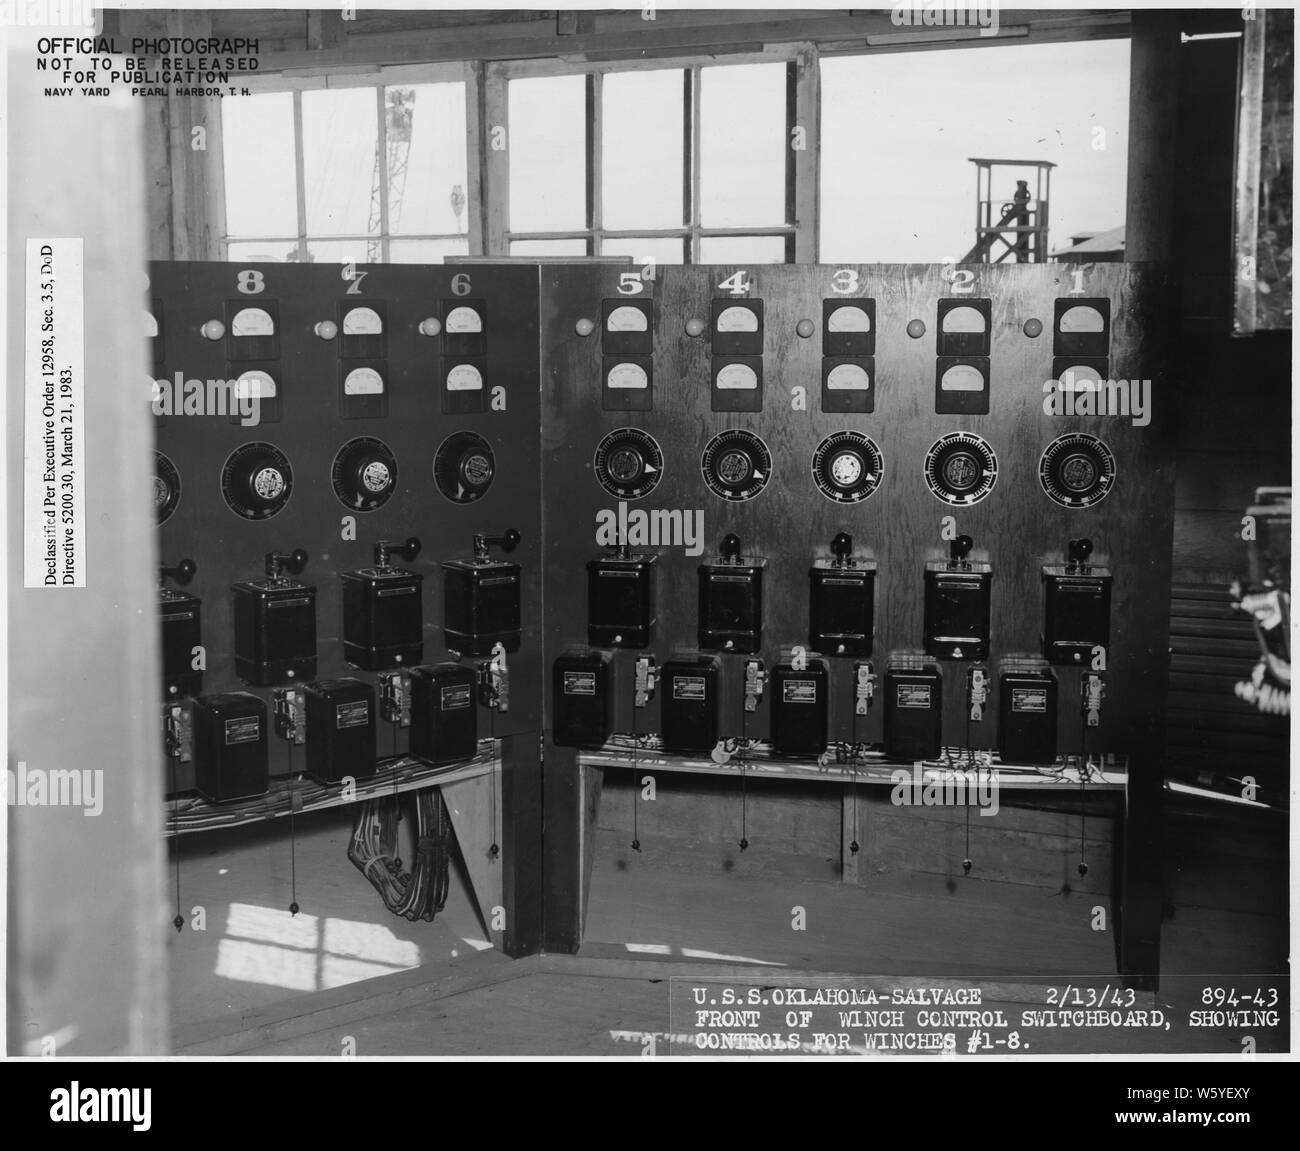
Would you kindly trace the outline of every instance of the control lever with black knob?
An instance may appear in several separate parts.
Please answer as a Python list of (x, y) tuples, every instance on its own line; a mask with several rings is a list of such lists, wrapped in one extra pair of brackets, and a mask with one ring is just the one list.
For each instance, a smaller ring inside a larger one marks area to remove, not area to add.
[(175, 565), (170, 567), (164, 564), (159, 566), (159, 580), (160, 586), (165, 586), (168, 579), (170, 579), (179, 585), (184, 586), (189, 584), (197, 571), (197, 566), (194, 560), (190, 558), (184, 558)]
[(509, 528), (500, 536), (490, 536), (483, 532), (475, 532), (474, 537), (474, 557), (477, 562), (487, 562), (489, 558), (489, 548), (493, 546), (499, 546), (504, 552), (509, 553), (513, 552), (521, 540), (521, 534), (515, 529)]
[(282, 581), (284, 572), (294, 575), (300, 574), (304, 570), (309, 558), (307, 551), (301, 547), (290, 552), (268, 552), (265, 556), (265, 568), (267, 580)]
[(413, 561), (419, 554), (422, 548), (421, 540), (413, 536), (407, 538), (404, 544), (398, 545), (385, 540), (376, 541), (373, 554), (375, 567), (386, 570), (392, 567), (391, 559), (394, 555), (408, 563)]

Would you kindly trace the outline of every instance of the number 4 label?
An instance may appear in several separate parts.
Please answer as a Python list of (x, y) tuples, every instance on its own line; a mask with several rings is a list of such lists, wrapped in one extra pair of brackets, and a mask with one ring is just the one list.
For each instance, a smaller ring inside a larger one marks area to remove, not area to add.
[(747, 278), (747, 271), (739, 270), (722, 281), (717, 285), (718, 289), (730, 292), (734, 296), (743, 296), (748, 294), (750, 290), (750, 284)]

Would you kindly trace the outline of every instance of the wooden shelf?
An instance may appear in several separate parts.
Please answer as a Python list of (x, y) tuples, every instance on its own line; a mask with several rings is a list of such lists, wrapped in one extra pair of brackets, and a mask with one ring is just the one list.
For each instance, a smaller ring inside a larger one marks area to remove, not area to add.
[[(895, 786), (894, 772), (906, 770), (911, 778), (914, 763), (888, 759), (880, 753), (869, 753), (857, 763), (782, 759), (761, 750), (751, 750), (745, 758), (736, 755), (721, 764), (711, 758), (667, 754), (660, 749), (632, 748), (624, 744), (608, 743), (600, 749), (580, 751), (578, 757), (581, 766), (632, 768), (642, 770), (770, 779), (813, 780), (840, 784), (851, 783), (875, 786)], [(999, 789), (1042, 790), (1080, 789), (1081, 784), (1092, 790), (1124, 790), (1128, 781), (1127, 760), (1120, 756), (1114, 763), (1096, 764), (1085, 780), (1076, 764), (1059, 763), (1050, 769), (1011, 763), (985, 758), (968, 767), (931, 760), (921, 765), (922, 784), (969, 779), (974, 771), (982, 781), (988, 772), (995, 772)]]
[(246, 800), (218, 805), (198, 796), (182, 796), (165, 803), (165, 835), (173, 836), (234, 827), (307, 812), (340, 807), (487, 775), (500, 770), (500, 741), (482, 741), (474, 758), (437, 766), (408, 755), (379, 759), (375, 775), (361, 780), (345, 795), (339, 785), (324, 785), (305, 776), (272, 778), (269, 794)]

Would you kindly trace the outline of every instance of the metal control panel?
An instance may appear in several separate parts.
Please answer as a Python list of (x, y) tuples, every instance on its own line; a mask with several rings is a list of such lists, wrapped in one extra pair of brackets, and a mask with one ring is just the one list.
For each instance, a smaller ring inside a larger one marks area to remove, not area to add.
[[(1003, 659), (1049, 658), (1053, 666), (1057, 754), (1139, 754), (1162, 724), (1160, 680), (1167, 664), (1167, 595), (1172, 534), (1174, 404), (1165, 369), (1164, 273), (1141, 265), (659, 267), (652, 281), (593, 266), (542, 267), (543, 500), (563, 513), (547, 516), (547, 663), (573, 648), (592, 647), (584, 566), (621, 545), (655, 560), (656, 627), (645, 653), (663, 665), (675, 655), (716, 659), (719, 737), (772, 737), (771, 691), (747, 704), (745, 662), (776, 668), (798, 651), (825, 664), (829, 740), (882, 742), (884, 714), (862, 694), (898, 655), (922, 653), (940, 679), (942, 746), (997, 749)], [(698, 570), (713, 565), (727, 536), (741, 538), (747, 565), (762, 561), (762, 633), (742, 648), (714, 645), (699, 616)], [(848, 534), (872, 619), (832, 628), (811, 618), (810, 571), (836, 571), (831, 542)], [(664, 690), (637, 707), (635, 653), (610, 645), (614, 732), (660, 732)], [(1108, 581), (1087, 606), (1109, 618), (1083, 629), (1059, 609), (1069, 541), (1086, 537), (1094, 545), (1090, 565)], [(647, 383), (641, 405), (612, 402), (611, 358), (633, 356)], [(609, 317), (625, 318), (636, 347), (614, 347)], [(1109, 637), (1085, 655), (1075, 634)]]
[[(456, 658), (445, 641), (444, 565), (473, 555), (476, 536), (518, 531), (519, 638), (505, 658), (511, 686), (508, 710), (490, 709), (474, 697), (480, 735), (538, 731), (541, 721), (541, 505), (539, 491), (538, 271), (535, 266), (483, 267), (315, 264), (157, 263), (149, 267), (154, 380), (150, 385), (156, 430), (156, 506), (162, 557), (193, 557), (197, 571), (185, 591), (202, 601), (203, 693), (250, 692), (273, 708), (273, 686), (247, 682), (236, 667), (234, 585), (261, 579), (266, 553), (303, 549), (310, 558), (298, 580), (314, 588), (316, 681), (354, 679), (373, 689), (389, 715), (407, 715), (380, 681), (386, 667), (408, 668), (413, 657), (431, 665)], [(379, 753), (408, 750), (410, 727), (379, 723)], [(415, 537), (420, 550), (376, 575), (376, 545), (399, 549)], [(292, 741), (269, 739), (270, 775), (288, 772)], [(178, 764), (180, 790), (193, 787), (193, 764)], [(485, 656), (461, 653), (460, 664), (475, 671)], [(294, 771), (304, 768), (303, 748), (295, 746)], [(404, 608), (400, 620), (389, 620), (395, 602)]]

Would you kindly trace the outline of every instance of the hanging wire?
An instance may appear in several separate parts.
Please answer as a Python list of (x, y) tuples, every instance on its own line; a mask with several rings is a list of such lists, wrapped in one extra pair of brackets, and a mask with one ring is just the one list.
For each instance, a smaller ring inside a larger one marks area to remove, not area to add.
[(496, 840), (497, 818), (497, 770), (498, 766), (496, 732), (496, 707), (489, 707), (490, 744), (490, 810), (492, 841), (488, 854), (491, 859), (496, 860), (500, 853), (500, 847)]
[[(969, 874), (973, 866), (970, 849), (970, 797), (967, 792), (965, 807), (965, 851), (962, 866), (964, 874)], [(970, 706), (968, 702), (965, 726), (966, 761), (969, 768), (973, 761), (971, 727)]]
[(857, 804), (857, 777), (860, 748), (858, 740), (858, 721), (859, 717), (855, 706), (851, 727), (852, 749), (850, 764), (851, 768), (852, 780), (850, 787), (852, 819), (852, 838), (849, 846), (851, 854), (857, 854), (860, 848), (857, 836), (859, 826)]
[(741, 778), (741, 838), (738, 843), (742, 852), (746, 851), (749, 845), (747, 837), (747, 775), (746, 771), (748, 739), (747, 734), (747, 722), (748, 712), (742, 709), (742, 732), (740, 752)]
[(174, 858), (174, 882), (176, 913), (172, 923), (179, 934), (183, 930), (184, 920), (181, 910), (181, 886), (179, 816), (179, 802), (177, 782), (177, 766), (179, 758), (179, 749), (174, 747), (169, 750), (171, 774), (172, 804), (172, 835)]
[(638, 767), (637, 699), (635, 681), (634, 680), (633, 691), (632, 724), (632, 809), (633, 837), (630, 845), (634, 851), (641, 852), (638, 827), (638, 794), (639, 790)]
[(292, 916), (296, 916), (300, 909), (296, 896), (296, 805), (297, 793), (296, 782), (293, 777), (292, 758), (293, 760), (292, 742), (288, 745), (289, 775), (289, 807), (290, 829), (291, 863), (291, 902), (288, 908)]
[[(1080, 858), (1077, 869), (1080, 878), (1086, 876), (1088, 868), (1085, 858), (1086, 854), (1086, 779), (1089, 770), (1087, 764), (1087, 716), (1086, 709), (1080, 708), (1080, 760), (1079, 769), (1080, 791)], [(1086, 678), (1081, 679), (1081, 692), (1086, 690)]]

